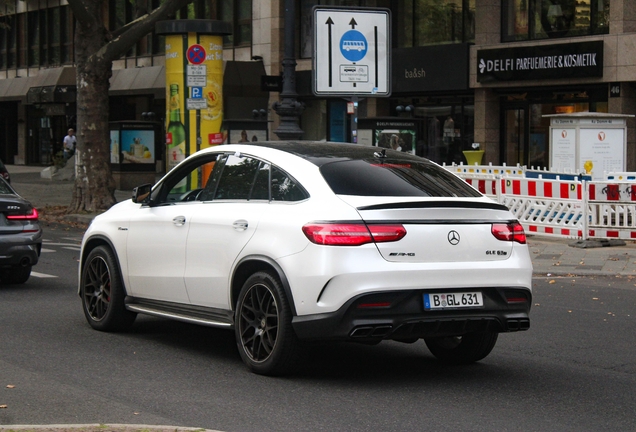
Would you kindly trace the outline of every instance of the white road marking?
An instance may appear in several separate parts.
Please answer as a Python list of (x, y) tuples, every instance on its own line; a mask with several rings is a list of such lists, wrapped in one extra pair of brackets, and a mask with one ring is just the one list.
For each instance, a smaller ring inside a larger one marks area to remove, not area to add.
[(48, 253), (57, 252), (56, 250), (43, 248), (41, 250), (42, 253)]
[(70, 247), (66, 246), (62, 248), (65, 249), (75, 251), (81, 251), (81, 247)]
[(32, 271), (31, 273), (31, 277), (32, 276), (40, 278), (57, 278), (58, 276), (41, 273)]

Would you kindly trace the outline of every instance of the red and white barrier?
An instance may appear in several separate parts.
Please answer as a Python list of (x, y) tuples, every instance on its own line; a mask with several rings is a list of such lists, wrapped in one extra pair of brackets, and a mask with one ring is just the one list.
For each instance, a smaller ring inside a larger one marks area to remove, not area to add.
[[(519, 220), (529, 234), (545, 236), (579, 239), (587, 238), (636, 240), (636, 180), (624, 181), (597, 181), (591, 182), (572, 180), (549, 179), (484, 175), (480, 173), (465, 173), (456, 173), (483, 194), (506, 206)], [(636, 178), (636, 173), (630, 177)]]

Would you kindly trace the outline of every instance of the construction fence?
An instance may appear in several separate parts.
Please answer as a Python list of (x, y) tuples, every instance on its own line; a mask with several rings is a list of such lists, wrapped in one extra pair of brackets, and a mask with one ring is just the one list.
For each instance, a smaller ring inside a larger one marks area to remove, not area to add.
[(506, 206), (520, 221), (528, 234), (543, 236), (585, 240), (592, 239), (613, 239), (636, 240), (636, 173), (606, 173), (604, 181), (594, 181), (588, 176), (569, 173), (559, 173), (537, 170), (529, 170), (524, 167), (450, 165), (445, 168), (461, 177), (479, 191), (497, 202)]

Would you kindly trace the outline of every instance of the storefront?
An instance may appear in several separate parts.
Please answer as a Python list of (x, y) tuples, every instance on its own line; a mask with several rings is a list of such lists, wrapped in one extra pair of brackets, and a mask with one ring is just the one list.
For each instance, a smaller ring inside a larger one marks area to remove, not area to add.
[(390, 101), (390, 113), (401, 119), (412, 118), (417, 121), (418, 128), (416, 150), (417, 154), (440, 163), (466, 162), (462, 151), (471, 149), (473, 141), (474, 109), (474, 96), (468, 85), (469, 44), (449, 44), (409, 48), (395, 49), (393, 56), (393, 92)]
[[(484, 86), (497, 86), (491, 89), (493, 96), (498, 99), (500, 132), (499, 162), (511, 165), (521, 164), (530, 167), (549, 167), (549, 121), (545, 115), (585, 112), (608, 112), (608, 85), (597, 82), (604, 72), (604, 44), (602, 40), (545, 45), (512, 47), (497, 49), (477, 50), (477, 82)], [(564, 85), (537, 85), (537, 81), (549, 83), (562, 79)], [(524, 87), (524, 81), (531, 84)], [(497, 113), (490, 112), (491, 117)]]

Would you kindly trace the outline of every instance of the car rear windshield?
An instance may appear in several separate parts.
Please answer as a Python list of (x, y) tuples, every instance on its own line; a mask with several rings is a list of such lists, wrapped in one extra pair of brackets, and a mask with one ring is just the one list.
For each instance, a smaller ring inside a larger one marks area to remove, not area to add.
[(0, 181), (0, 194), (14, 194), (14, 192), (4, 181)]
[(482, 195), (462, 180), (435, 164), (426, 161), (384, 160), (348, 160), (332, 162), (322, 165), (320, 169), (322, 175), (332, 189), (334, 193), (343, 195), (366, 196), (404, 196), (427, 197), (478, 197)]

